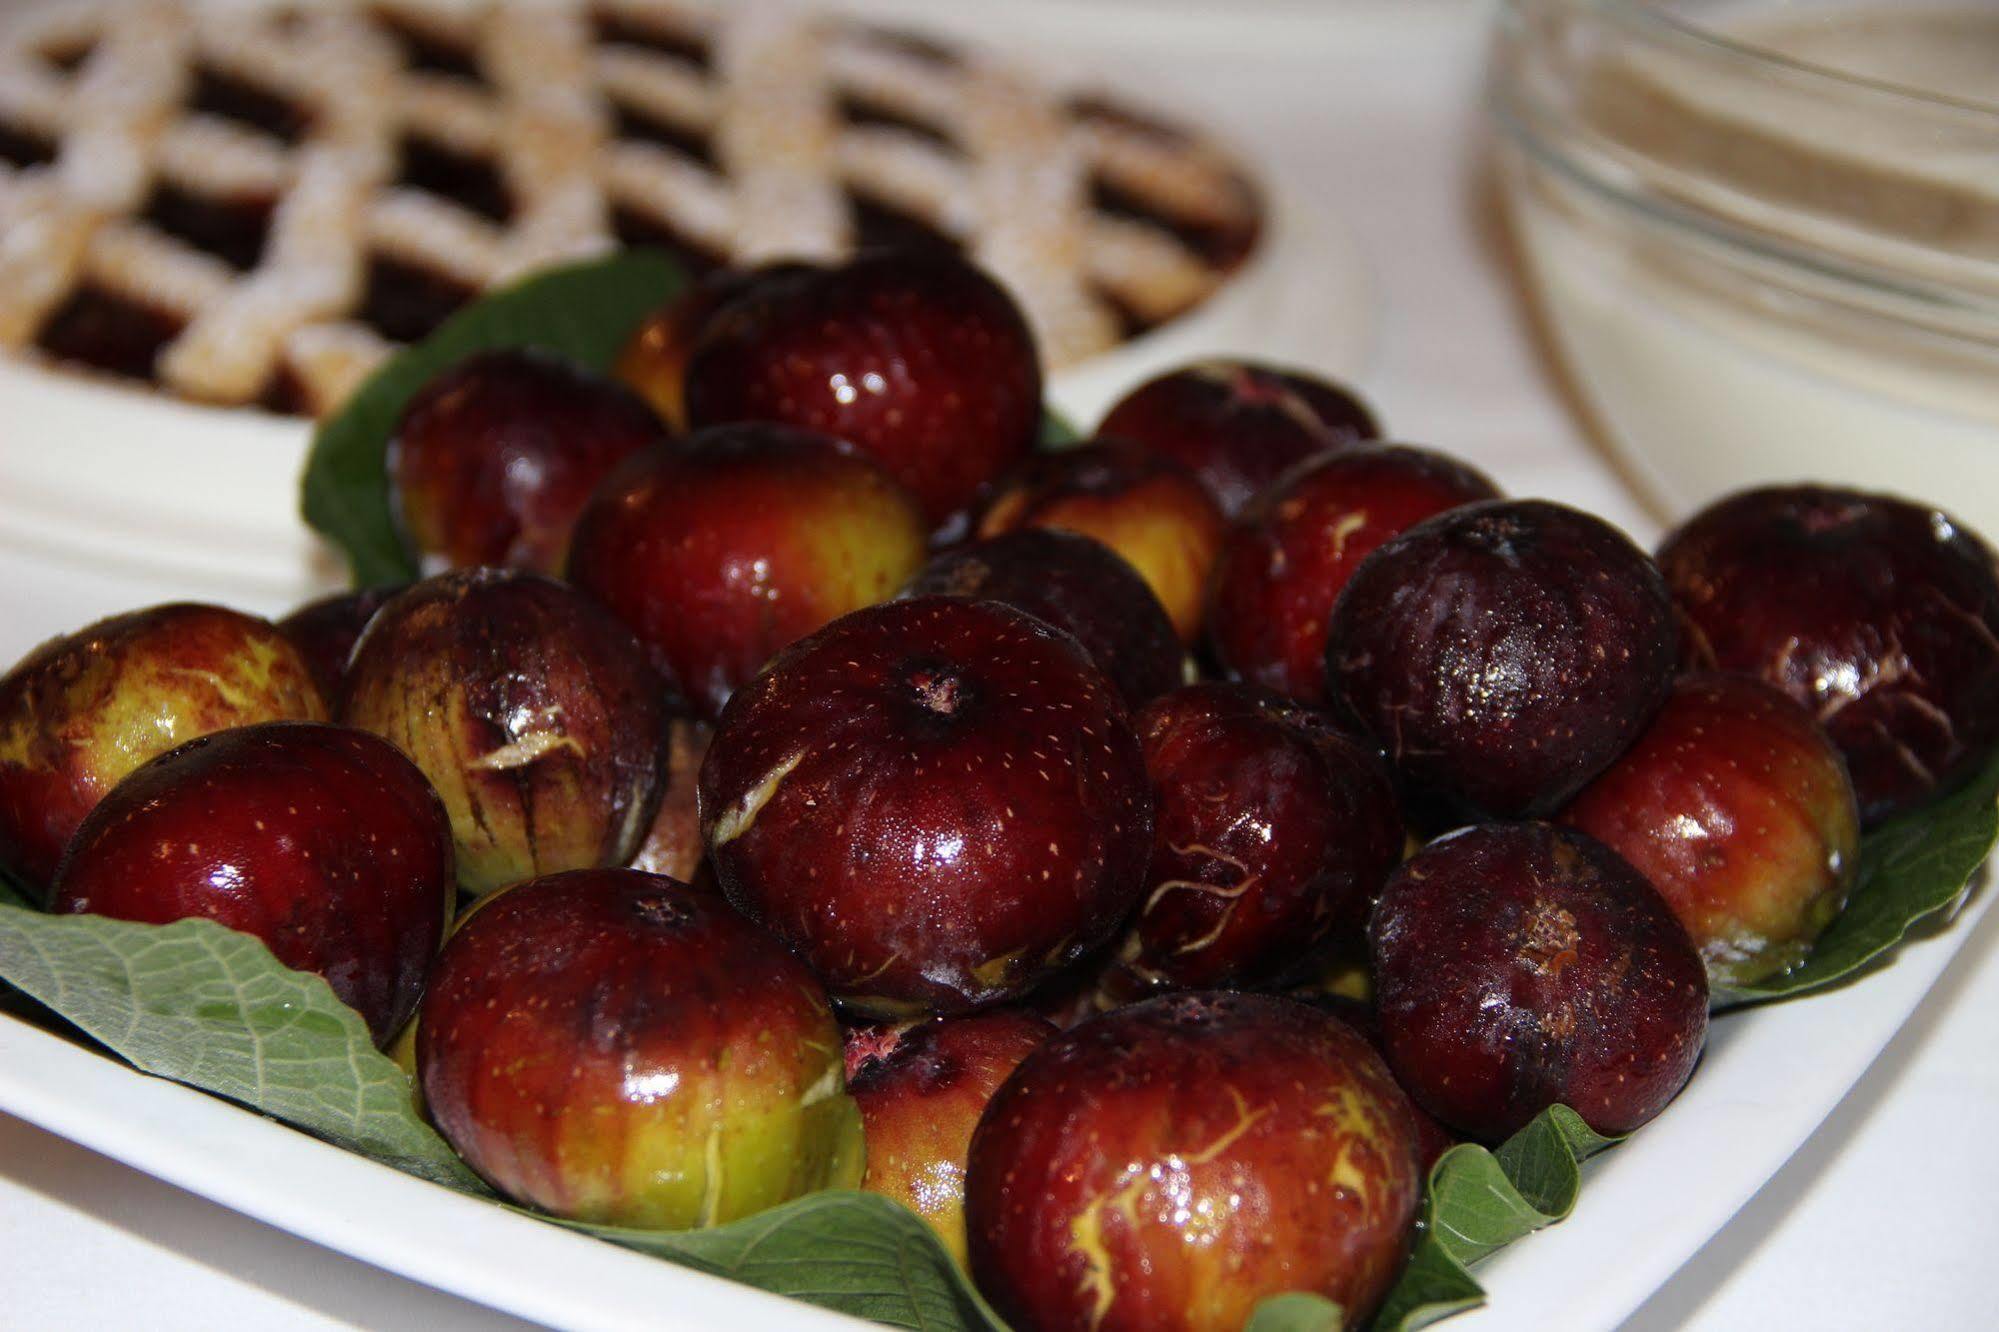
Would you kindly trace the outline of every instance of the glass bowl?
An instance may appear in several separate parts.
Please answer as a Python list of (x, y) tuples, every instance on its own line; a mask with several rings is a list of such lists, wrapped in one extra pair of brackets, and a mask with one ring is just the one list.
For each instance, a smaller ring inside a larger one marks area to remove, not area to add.
[(1719, 0), (1506, 0), (1501, 9), (1491, 86), (1502, 179), (1547, 326), (1596, 423), (1664, 519), (1671, 520), (1733, 488), (1778, 481), (1833, 480), (1928, 501), (1999, 537), (1999, 79), (1999, 7), (1990, 0), (1724, 3)]

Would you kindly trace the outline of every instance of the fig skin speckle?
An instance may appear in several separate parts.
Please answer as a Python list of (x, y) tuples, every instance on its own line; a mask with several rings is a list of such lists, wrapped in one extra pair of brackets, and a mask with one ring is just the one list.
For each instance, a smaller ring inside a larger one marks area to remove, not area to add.
[(864, 1166), (859, 1114), (844, 1089), (839, 1030), (823, 990), (798, 959), (719, 900), (663, 877), (622, 869), (576, 871), (536, 879), (488, 899), (458, 927), (440, 956), (419, 1014), (417, 1058), (425, 1104), (443, 1135), (474, 1169), (509, 1197), (563, 1216), (606, 1224), (672, 1229), (725, 1223), (820, 1188), (854, 1188)]
[(1407, 1099), (1363, 1038), (1338, 1020), (1296, 1001), (1263, 995), (1197, 992), (1151, 999), (1084, 1022), (1030, 1054), (989, 1104), (972, 1142), (965, 1194), (971, 1265), (980, 1289), (1013, 1327), (1041, 1332), (1235, 1332), (1262, 1298), (1292, 1290), (1314, 1290), (1341, 1304), (1349, 1327), (1367, 1319), (1403, 1266), (1421, 1191), (1416, 1132)]
[(1868, 828), (1926, 801), (1978, 769), (1999, 747), (1999, 582), (1992, 550), (1980, 537), (1939, 510), (1887, 496), (1816, 486), (1784, 486), (1742, 492), (1711, 505), (1665, 539), (1659, 560), (1685, 624), (1685, 665), (1755, 675), (1781, 689), (1812, 712), (1844, 755)]
[(1328, 688), (1338, 706), (1383, 746), (1405, 780), (1490, 817), (1526, 817), (1550, 814), (1627, 749), (1665, 700), (1673, 678), (1678, 643), (1671, 604), (1658, 568), (1620, 532), (1593, 516), (1550, 502), (1499, 500), (1458, 507), (1418, 524), (1377, 549), (1358, 566), (1334, 608), (1326, 657)]
[(702, 767), (698, 792), (702, 824), (718, 880), (730, 901), (799, 950), (845, 1009), (871, 1018), (958, 1012), (1020, 996), (1106, 939), (1136, 901), (1150, 845), (1151, 803), (1138, 742), (1116, 692), (1073, 639), (1001, 603), (932, 596), (890, 603), (848, 615), (790, 649), (729, 702)]
[(1499, 498), (1499, 489), (1482, 473), (1446, 455), (1414, 447), (1383, 444), (1319, 454), (1285, 473), (1242, 512), (1224, 541), (1208, 591), (1207, 632), (1217, 660), (1229, 676), (1275, 690), (1314, 707), (1326, 704), (1326, 646), (1332, 609), (1354, 571), (1369, 553), (1416, 523), (1459, 505)]
[(53, 909), (156, 924), (199, 917), (258, 936), (284, 966), (323, 974), (338, 998), (361, 1013), (378, 1045), (385, 1045), (414, 1010), (456, 894), (449, 822), (422, 773), (390, 744), (363, 731), (311, 722), (270, 722), (219, 731), (190, 741), (147, 763), (113, 789), (80, 826), (55, 880)]
[(1403, 853), (1405, 836), (1392, 782), (1377, 756), (1315, 714), (1278, 695), (1243, 685), (1204, 683), (1185, 687), (1150, 703), (1135, 719), (1155, 797), (1154, 842), (1144, 897), (1103, 983), (1110, 996), (1126, 999), (1160, 990), (1282, 983), (1338, 932), (1357, 946), (1374, 896)]
[(1619, 852), (1664, 895), (1700, 949), (1713, 984), (1744, 985), (1768, 978), (1804, 960), (1813, 943), (1844, 905), (1858, 870), (1860, 833), (1855, 797), (1840, 755), (1808, 712), (1779, 690), (1751, 677), (1702, 674), (1679, 679), (1672, 696), (1637, 744), (1580, 794), (1560, 818)]
[(1384, 889), (1370, 925), (1370, 956), (1383, 1044), (1398, 1081), (1425, 1110), (1478, 1141), (1501, 1142), (1555, 1102), (1571, 1106), (1599, 1134), (1635, 1131), (1662, 1110), (1689, 1078), (1705, 1041), (1709, 988), (1700, 955), (1663, 896), (1616, 853), (1580, 831), (1532, 823), (1473, 827), (1437, 840), (1404, 863)]
[(568, 585), (526, 571), (479, 569), (448, 573), (414, 585), (379, 609), (353, 652), (341, 720), (383, 736), (407, 753), (436, 787), (452, 817), (462, 886), (482, 894), (544, 873), (625, 863), (636, 852), (658, 807), (667, 734), (662, 688), (631, 632), (602, 607)]

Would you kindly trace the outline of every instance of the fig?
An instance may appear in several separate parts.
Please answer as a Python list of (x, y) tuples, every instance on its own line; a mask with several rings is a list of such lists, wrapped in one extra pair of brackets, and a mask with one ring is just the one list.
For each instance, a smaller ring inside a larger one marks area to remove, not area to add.
[(394, 430), (387, 459), (395, 512), (407, 539), (430, 570), (504, 564), (549, 573), (559, 572), (577, 513), (603, 476), (625, 456), (665, 441), (665, 430), (650, 409), (625, 387), (544, 352), (528, 348), (479, 352), (433, 378), (410, 400)]
[(1747, 676), (1697, 675), (1679, 679), (1667, 703), (1634, 747), (1589, 785), (1560, 816), (1621, 854), (1664, 895), (1702, 953), (1712, 984), (1740, 986), (1766, 979), (1801, 962), (1846, 901), (1857, 874), (1860, 834), (1856, 799), (1840, 755), (1808, 712), (1777, 689)]
[(1205, 683), (1185, 687), (1150, 703), (1135, 719), (1155, 800), (1154, 835), (1146, 892), (1104, 982), (1113, 997), (1128, 998), (1151, 991), (1278, 983), (1303, 967), (1337, 930), (1357, 941), (1376, 893), (1401, 856), (1405, 836), (1392, 784), (1380, 759), (1317, 716), (1277, 695), (1240, 685)]
[(524, 571), (481, 569), (451, 572), (417, 584), (381, 607), (353, 651), (342, 720), (388, 738), (412, 758), (434, 784), (450, 813), (462, 887), (476, 894), (556, 871), (623, 864), (633, 856), (657, 809), (666, 732), (661, 687), (632, 634), (600, 606), (564, 583)]
[(34, 888), (45, 889), (69, 840), (85, 816), (112, 787), (143, 763), (187, 740), (222, 729), (273, 720), (325, 720), (328, 710), (306, 661), (288, 639), (265, 620), (209, 604), (175, 603), (114, 616), (39, 646), (0, 679), (0, 864)]
[(761, 670), (778, 651), (835, 618), (891, 596), (925, 559), (927, 526), (916, 502), (879, 467), (834, 439), (780, 426), (748, 423), (699, 430), (676, 446), (635, 456), (604, 481), (578, 521), (567, 576), (631, 626), (672, 693), (708, 721), (717, 716), (730, 694)]
[(928, 1223), (961, 1266), (966, 1262), (963, 1204), (964, 1172), (972, 1134), (990, 1097), (1021, 1060), (1056, 1032), (1047, 1020), (1018, 1010), (996, 1010), (957, 1017), (930, 1019), (905, 1028), (878, 1028), (848, 1037), (849, 1088), (861, 1112), (869, 1158), (863, 1187), (906, 1205)]
[(1234, 516), (1290, 467), (1321, 454), (1376, 439), (1381, 433), (1372, 411), (1353, 392), (1311, 374), (1240, 359), (1214, 359), (1179, 368), (1137, 387), (1112, 407), (1097, 430), (1100, 436), (1133, 440), (1194, 470), (1226, 514)]
[(1333, 606), (1360, 562), (1383, 543), (1418, 522), (1451, 508), (1500, 496), (1483, 474), (1440, 453), (1399, 445), (1374, 445), (1321, 454), (1285, 474), (1249, 504), (1231, 527), (1221, 547), (1208, 592), (1206, 625), (1216, 660), (1229, 676), (1273, 689), (1314, 707), (1326, 705), (1326, 646)]
[(1374, 550), (1354, 571), (1333, 609), (1326, 656), (1327, 687), (1337, 706), (1381, 744), (1406, 781), (1496, 818), (1527, 817), (1554, 812), (1629, 747), (1665, 700), (1673, 678), (1678, 645), (1671, 603), (1657, 567), (1621, 533), (1593, 516), (1545, 501), (1488, 501), (1448, 510), (1416, 525)]
[(1139, 745), (1117, 693), (1072, 638), (998, 602), (931, 597), (892, 602), (848, 615), (790, 649), (729, 702), (701, 769), (699, 801), (704, 832), (718, 880), (730, 901), (799, 951), (846, 1010), (875, 1019), (954, 1013), (1018, 997), (1104, 942), (1137, 900), (1150, 843), (1150, 802)]
[(1340, 1021), (1296, 1001), (1271, 996), (1196, 992), (1153, 999), (1092, 1019), (1056, 1037), (1029, 1056), (993, 1097), (972, 1140), (966, 1183), (966, 1221), (972, 1270), (981, 1290), (1014, 1328), (1236, 1332), (1267, 1296), (1312, 1290), (1340, 1304), (1348, 1326), (1364, 1324), (1403, 1267), (1421, 1194), (1414, 1124), (1407, 1100), (1367, 1042)]
[(361, 1013), (378, 1045), (386, 1045), (414, 1010), (455, 898), (450, 827), (442, 806), (422, 774), (395, 747), (366, 732), (316, 722), (269, 722), (224, 730), (193, 739), (149, 761), (118, 784), (84, 819), (56, 876), (53, 909), (155, 924), (200, 917), (260, 937), (282, 964), (324, 976), (338, 998)]
[(1628, 1134), (1656, 1116), (1688, 1081), (1706, 1039), (1709, 994), (1705, 969), (1690, 937), (1658, 890), (1611, 849), (1577, 830), (1531, 823), (1476, 826), (1436, 840), (1405, 862), (1384, 888), (1370, 924), (1371, 964), (1383, 1047), (1397, 1079), (1423, 1109), (1471, 1138), (1494, 1143), (1507, 1138), (1553, 1104), (1567, 1104), (1600, 1135)]
[(437, 1128), (475, 1171), (509, 1198), (574, 1220), (642, 1228), (682, 1229), (723, 1224), (821, 1188), (857, 1186), (865, 1164), (859, 1114), (844, 1087), (840, 1032), (823, 991), (802, 963), (716, 898), (669, 879), (628, 869), (576, 870), (535, 879), (502, 893), (458, 927), (439, 957), (421, 1008), (415, 1044), (422, 1094)]

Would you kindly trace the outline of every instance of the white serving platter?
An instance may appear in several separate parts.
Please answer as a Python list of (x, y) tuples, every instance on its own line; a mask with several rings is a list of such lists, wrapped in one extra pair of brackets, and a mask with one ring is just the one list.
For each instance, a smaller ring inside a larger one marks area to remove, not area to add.
[[(865, 1324), (569, 1233), (393, 1171), (212, 1097), (135, 1071), (16, 1019), (0, 1017), (0, 1109), (185, 1189), (381, 1268), (512, 1314), (564, 1328), (858, 1328)], [(1635, 1309), (1718, 1230), (1797, 1149), (1866, 1070), (1967, 939), (1990, 901), (1985, 893), (1946, 930), (1909, 944), (1892, 964), (1854, 984), (1814, 998), (1728, 1016), (1716, 1024), (1702, 1064), (1683, 1095), (1651, 1126), (1586, 1168), (1587, 1183), (1574, 1218), (1500, 1253), (1477, 1273), (1492, 1297), (1487, 1307), (1450, 1324), (1468, 1332), (1609, 1327)]]

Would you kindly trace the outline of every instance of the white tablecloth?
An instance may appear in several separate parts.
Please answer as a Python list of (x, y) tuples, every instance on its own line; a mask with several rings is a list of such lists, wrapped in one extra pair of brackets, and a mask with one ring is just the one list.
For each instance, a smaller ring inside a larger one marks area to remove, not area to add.
[[(1437, 0), (1310, 6), (1264, 0), (1218, 14), (1163, 0), (1030, 0), (1007, 24), (1010, 41), (1064, 40), (1079, 63), (1111, 64), (1157, 101), (1194, 106), (1262, 154), (1274, 180), (1349, 225), (1373, 282), (1374, 351), (1363, 384), (1397, 437), (1465, 453), (1517, 494), (1544, 494), (1594, 508), (1649, 540), (1657, 531), (1586, 441), (1522, 306), (1492, 191), (1480, 169), (1478, 97), (1486, 6)], [(1981, 1282), (1993, 1237), (1991, 1199), (1999, 1194), (1999, 915), (1990, 914), (1899, 1038), (1804, 1149), (1630, 1324), (1638, 1328), (1979, 1326), (1989, 1323)], [(0, 1327), (297, 1328), (350, 1327), (500, 1328), (513, 1321), (256, 1224), (3, 1115), (0, 1119)], [(0, 580), (0, 624), (68, 625), (71, 598), (102, 599), (109, 590), (43, 570), (16, 570)]]

